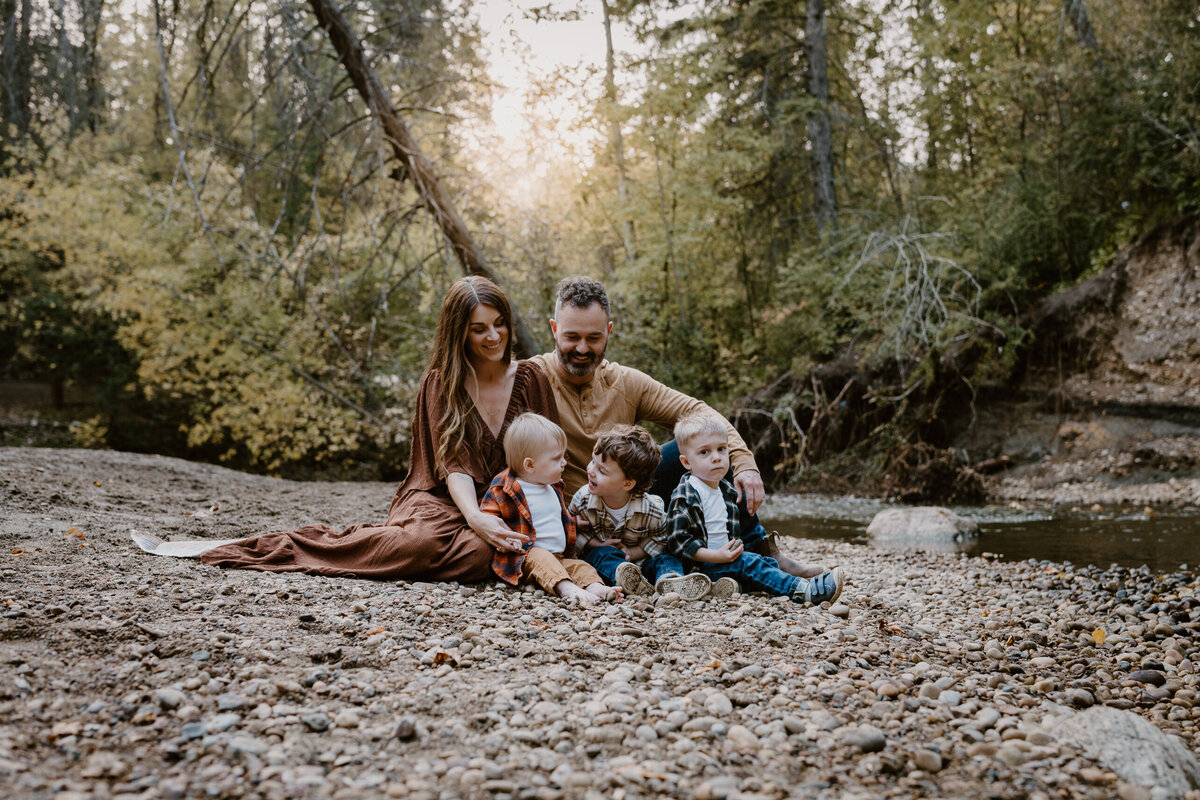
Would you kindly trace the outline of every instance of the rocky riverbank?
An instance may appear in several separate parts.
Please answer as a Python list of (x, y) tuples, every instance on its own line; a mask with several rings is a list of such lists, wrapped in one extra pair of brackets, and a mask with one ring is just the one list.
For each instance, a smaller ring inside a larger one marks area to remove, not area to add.
[(17, 797), (389, 797), (631, 798), (652, 796), (774, 798), (920, 797), (1143, 798), (1181, 793), (1161, 777), (1156, 793), (1097, 751), (1069, 721), (1105, 705), (1148, 720), (1193, 754), (1197, 751), (1197, 600), (1193, 577), (881, 551), (846, 544), (806, 544), (802, 557), (845, 566), (852, 582), (837, 607), (810, 608), (759, 595), (679, 605), (676, 598), (633, 599), (592, 609), (576, 609), (538, 591), (233, 572), (143, 554), (127, 539), (131, 528), (174, 538), (223, 538), (321, 520), (336, 524), (382, 518), (393, 488), (386, 484), (299, 484), (163, 458), (104, 452), (0, 448), (0, 568), (4, 605), (0, 625), (0, 785)]

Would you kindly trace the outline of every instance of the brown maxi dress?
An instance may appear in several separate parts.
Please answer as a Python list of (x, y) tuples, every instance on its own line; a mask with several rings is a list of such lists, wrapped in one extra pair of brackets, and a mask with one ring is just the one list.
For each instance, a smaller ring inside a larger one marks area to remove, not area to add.
[(491, 578), (492, 548), (470, 529), (449, 494), (445, 481), (447, 473), (462, 472), (473, 477), (478, 501), (494, 477), (506, 467), (502, 441), (511, 420), (524, 411), (535, 411), (557, 422), (558, 416), (551, 388), (539, 367), (528, 361), (520, 361), (501, 429), (496, 436), (479, 420), (483, 432), (479, 464), (465, 454), (450, 459), (444, 470), (435, 468), (436, 436), (433, 428), (443, 411), (438, 373), (432, 369), (422, 381), (414, 414), (409, 474), (396, 490), (385, 525), (356, 525), (339, 532), (324, 525), (308, 525), (293, 531), (268, 533), (210, 550), (200, 556), (204, 563), (221, 567), (382, 579), (415, 578), (440, 581), (480, 582)]

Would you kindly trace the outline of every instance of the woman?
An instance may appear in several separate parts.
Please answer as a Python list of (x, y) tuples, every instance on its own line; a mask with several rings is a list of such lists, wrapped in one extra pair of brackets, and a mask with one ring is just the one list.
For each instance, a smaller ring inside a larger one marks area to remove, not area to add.
[(511, 308), (503, 292), (492, 282), (479, 276), (457, 280), (447, 294), (440, 313), (433, 354), (422, 380), (414, 412), (410, 469), (393, 498), (386, 524), (379, 526), (357, 525), (339, 533), (323, 525), (309, 525), (294, 531), (271, 533), (213, 548), (199, 556), (204, 563), (224, 567), (384, 579), (409, 578), (476, 583), (490, 578), (493, 549), (516, 551), (528, 538), (512, 531), (496, 517), (480, 513), (479, 501), (494, 475), (505, 468), (502, 442), (509, 423), (521, 412), (531, 410), (558, 421), (551, 388), (539, 368), (528, 360), (512, 364)]

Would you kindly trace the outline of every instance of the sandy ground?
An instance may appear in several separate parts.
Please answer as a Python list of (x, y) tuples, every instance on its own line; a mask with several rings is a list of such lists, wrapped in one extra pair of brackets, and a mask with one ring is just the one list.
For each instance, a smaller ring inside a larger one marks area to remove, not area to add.
[(0, 447), (0, 796), (29, 798), (192, 797), (639, 798), (1152, 797), (1151, 790), (1058, 731), (1057, 724), (1093, 707), (1110, 706), (1149, 720), (1194, 754), (1198, 749), (1195, 669), (1198, 608), (1193, 577), (880, 551), (846, 544), (808, 543), (798, 557), (843, 565), (852, 581), (838, 605), (819, 609), (752, 595), (680, 605), (675, 597), (638, 598), (582, 610), (535, 591), (237, 572), (143, 554), (127, 538), (132, 528), (171, 538), (228, 538), (320, 520), (335, 525), (383, 519), (394, 486), (380, 483), (295, 483), (160, 457), (93, 451)]

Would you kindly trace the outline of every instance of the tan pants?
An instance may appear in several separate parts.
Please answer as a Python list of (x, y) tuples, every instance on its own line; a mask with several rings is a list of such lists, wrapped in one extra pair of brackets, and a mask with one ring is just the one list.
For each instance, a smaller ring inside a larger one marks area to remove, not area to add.
[(590, 564), (579, 559), (565, 558), (534, 545), (526, 553), (522, 571), (522, 581), (527, 582), (533, 581), (552, 594), (557, 594), (555, 588), (562, 580), (570, 580), (582, 588), (598, 582), (602, 583), (600, 576)]

